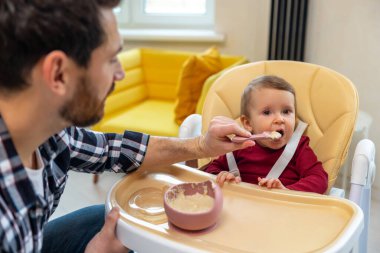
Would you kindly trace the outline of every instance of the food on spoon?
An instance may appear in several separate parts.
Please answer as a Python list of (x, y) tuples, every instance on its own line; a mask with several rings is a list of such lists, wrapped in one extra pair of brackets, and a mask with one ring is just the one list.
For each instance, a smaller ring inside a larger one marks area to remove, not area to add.
[(282, 137), (282, 134), (276, 131), (273, 131), (269, 133), (271, 138), (274, 139), (272, 140), (278, 139)]
[(282, 137), (282, 134), (276, 131), (272, 131), (272, 132), (267, 131), (259, 134), (255, 134), (250, 137), (245, 137), (235, 136), (231, 138), (231, 141), (237, 143), (241, 143), (248, 140), (254, 140), (265, 139), (269, 139), (276, 140)]

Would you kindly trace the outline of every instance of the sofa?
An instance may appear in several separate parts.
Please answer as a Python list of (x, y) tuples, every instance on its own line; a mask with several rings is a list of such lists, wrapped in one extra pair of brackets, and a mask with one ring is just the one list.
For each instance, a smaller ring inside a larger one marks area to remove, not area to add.
[[(104, 132), (112, 132), (121, 133), (126, 130), (136, 131), (159, 136), (178, 136), (179, 122), (175, 120), (176, 108), (181, 110), (181, 106), (178, 102), (178, 93), (193, 95), (183, 90), (179, 92), (179, 83), (183, 74), (183, 69), (190, 57), (201, 59), (204, 55), (191, 52), (168, 50), (149, 48), (138, 48), (121, 52), (118, 56), (125, 73), (125, 77), (123, 80), (116, 82), (114, 91), (110, 94), (106, 101), (104, 117), (100, 122), (92, 127), (93, 130)], [(220, 66), (220, 70), (214, 73), (209, 76), (198, 69), (198, 72), (194, 72), (197, 77), (204, 75), (205, 81), (201, 84), (199, 98), (197, 97), (191, 113), (201, 113), (205, 96), (214, 81), (222, 72), (234, 66), (248, 62), (246, 58), (241, 56), (217, 55)], [(212, 52), (215, 54), (215, 47)]]

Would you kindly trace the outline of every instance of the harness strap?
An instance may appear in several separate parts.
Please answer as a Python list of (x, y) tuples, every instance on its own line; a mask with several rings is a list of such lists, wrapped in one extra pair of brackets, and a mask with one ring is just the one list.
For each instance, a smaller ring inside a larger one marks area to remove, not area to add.
[[(297, 127), (288, 143), (285, 148), (283, 152), (270, 171), (266, 177), (267, 178), (278, 178), (282, 173), (292, 158), (294, 154), (302, 135), (307, 128), (308, 124), (300, 120), (299, 121)], [(226, 156), (230, 174), (231, 172), (235, 177), (240, 175), (240, 174), (236, 161), (232, 152), (226, 153)]]
[(273, 166), (272, 168), (266, 177), (267, 178), (272, 178), (277, 179), (282, 173), (292, 158), (295, 152), (303, 133), (307, 127), (307, 125), (305, 122), (299, 121), (296, 129), (281, 155)]

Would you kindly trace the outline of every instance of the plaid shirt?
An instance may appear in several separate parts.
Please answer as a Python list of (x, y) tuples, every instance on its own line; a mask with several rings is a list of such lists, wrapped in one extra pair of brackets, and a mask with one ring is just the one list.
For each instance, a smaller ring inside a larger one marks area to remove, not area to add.
[(44, 165), (43, 175), (44, 197), (36, 194), (15, 148), (10, 135), (0, 114), (0, 242), (1, 246), (0, 252), (39, 252), (42, 247), (42, 228), (57, 207), (66, 183), (68, 170), (93, 173), (100, 173), (106, 170), (129, 173), (137, 169), (144, 159), (149, 136), (138, 133), (125, 131), (124, 135), (99, 133), (80, 128), (72, 127), (66, 129), (48, 139), (44, 144), (39, 147)]

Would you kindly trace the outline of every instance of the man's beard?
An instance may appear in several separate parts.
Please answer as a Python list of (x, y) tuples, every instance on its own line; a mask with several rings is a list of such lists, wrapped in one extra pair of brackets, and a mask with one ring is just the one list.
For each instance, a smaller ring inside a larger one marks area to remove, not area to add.
[[(98, 101), (97, 95), (91, 90), (89, 80), (82, 76), (77, 84), (77, 89), (73, 97), (61, 108), (60, 113), (61, 117), (68, 122), (75, 126), (83, 127), (87, 127), (92, 125), (100, 121), (104, 114), (104, 109), (106, 96), (102, 101)], [(112, 92), (114, 85), (113, 83), (107, 95)]]

